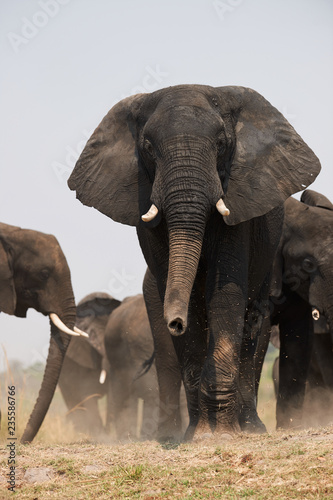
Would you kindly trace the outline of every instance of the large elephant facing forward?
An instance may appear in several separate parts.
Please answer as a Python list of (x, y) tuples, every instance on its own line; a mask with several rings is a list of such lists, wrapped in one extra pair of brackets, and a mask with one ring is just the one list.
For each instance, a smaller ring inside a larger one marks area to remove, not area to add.
[[(279, 385), (277, 400), (277, 426), (282, 428), (299, 427), (302, 421), (302, 411), (306, 381), (309, 375), (310, 361), (314, 354), (317, 359), (317, 363), (321, 378), (326, 388), (333, 390), (333, 221), (333, 204), (323, 195), (311, 190), (305, 190), (301, 197), (301, 201), (291, 198), (285, 202), (285, 216), (282, 236), (274, 266), (274, 283), (271, 300), (274, 305), (271, 317), (271, 323), (279, 325), (280, 338)], [(321, 320), (323, 324), (318, 327)]]
[[(188, 402), (190, 422), (185, 438), (239, 431), (238, 391), (242, 402), (240, 422), (243, 428), (260, 429), (264, 428), (256, 413), (253, 360), (254, 338), (260, 325), (257, 306), (268, 298), (271, 263), (279, 241), (283, 217), (282, 205), (286, 198), (311, 183), (320, 170), (319, 161), (283, 116), (257, 92), (243, 87), (213, 87), (201, 85), (180, 85), (124, 99), (111, 109), (87, 143), (68, 182), (82, 203), (96, 208), (116, 221), (136, 227), (140, 243), (149, 271), (144, 287), (147, 307), (153, 331), (159, 331), (157, 324), (162, 315), (171, 334), (180, 364)], [(164, 408), (172, 397), (166, 383), (160, 393)], [(163, 361), (162, 350), (156, 358), (158, 372)], [(153, 292), (152, 275), (157, 284), (157, 292)], [(161, 435), (165, 422), (165, 415), (161, 415)]]
[(43, 421), (53, 397), (64, 358), (70, 339), (69, 334), (76, 336), (80, 334), (73, 331), (75, 323), (75, 303), (68, 264), (59, 244), (54, 236), (35, 231), (0, 223), (0, 311), (18, 317), (26, 317), (27, 309), (32, 308), (41, 313), (50, 317), (51, 333), (50, 346), (43, 379), (38, 398), (21, 439), (23, 443), (31, 442), (37, 433)]

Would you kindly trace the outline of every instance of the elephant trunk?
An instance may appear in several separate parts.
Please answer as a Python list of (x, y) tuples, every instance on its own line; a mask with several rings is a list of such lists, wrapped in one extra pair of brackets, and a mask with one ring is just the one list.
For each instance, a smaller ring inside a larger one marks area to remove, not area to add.
[(208, 139), (188, 136), (180, 139), (173, 139), (161, 145), (159, 153), (162, 159), (155, 178), (151, 199), (153, 204), (162, 209), (167, 223), (169, 234), (169, 263), (168, 274), (164, 304), (164, 316), (171, 334), (176, 336), (184, 333), (187, 326), (188, 307), (191, 293), (198, 267), (206, 224), (212, 210), (216, 209), (216, 205), (223, 194), (221, 183), (217, 172), (216, 159), (216, 152)]
[[(21, 443), (30, 443), (34, 438), (43, 422), (54, 395), (60, 374), (63, 362), (70, 340), (70, 336), (61, 332), (50, 320), (51, 330), (51, 336), (49, 350), (43, 379), (37, 400), (31, 414), (21, 439)], [(72, 289), (70, 299), (66, 301), (66, 306), (62, 308), (63, 313), (56, 311), (68, 328), (73, 329), (75, 322), (75, 302)]]
[(172, 335), (177, 336), (182, 334), (186, 331), (187, 324), (188, 306), (193, 285), (197, 271), (202, 245), (202, 237), (198, 232), (190, 231), (175, 230), (169, 232), (169, 266), (168, 275), (164, 305), (164, 316), (169, 330)]

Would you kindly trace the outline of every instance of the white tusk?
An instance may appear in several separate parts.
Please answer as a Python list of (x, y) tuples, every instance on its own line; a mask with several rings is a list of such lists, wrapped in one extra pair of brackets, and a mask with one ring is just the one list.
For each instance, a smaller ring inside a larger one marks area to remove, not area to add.
[(73, 330), (81, 336), (88, 338), (89, 338), (89, 335), (85, 332), (79, 329), (78, 327), (74, 326)]
[(80, 336), (80, 334), (73, 331), (68, 328), (61, 320), (58, 316), (58, 315), (54, 313), (50, 313), (50, 315), (49, 315), (51, 320), (56, 327), (64, 333), (75, 336)]
[(216, 207), (218, 211), (221, 215), (226, 216), (230, 215), (230, 211), (226, 206), (221, 198), (220, 198), (216, 204)]
[(148, 222), (154, 219), (158, 213), (158, 209), (153, 203), (150, 208), (146, 214), (142, 215), (142, 217), (141, 217), (144, 222)]
[(99, 382), (100, 384), (104, 384), (106, 377), (107, 374), (105, 369), (103, 369), (100, 374)]
[(312, 316), (315, 321), (319, 320), (320, 317), (320, 313), (318, 309), (314, 308), (312, 311)]

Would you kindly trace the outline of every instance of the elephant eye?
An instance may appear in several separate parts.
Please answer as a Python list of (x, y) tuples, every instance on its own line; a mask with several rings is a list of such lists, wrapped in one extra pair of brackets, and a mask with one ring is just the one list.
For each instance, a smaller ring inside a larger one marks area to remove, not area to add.
[(144, 150), (151, 156), (155, 155), (154, 154), (153, 147), (151, 143), (148, 139), (145, 139), (143, 145)]
[(40, 279), (44, 281), (45, 281), (49, 278), (50, 274), (49, 270), (45, 269), (43, 270), (39, 273), (39, 275)]
[(308, 258), (305, 258), (302, 263), (302, 267), (304, 271), (308, 273), (312, 273), (316, 270), (317, 266), (315, 262)]
[(224, 134), (220, 134), (217, 141), (217, 154), (219, 155), (223, 153), (225, 149), (226, 142)]

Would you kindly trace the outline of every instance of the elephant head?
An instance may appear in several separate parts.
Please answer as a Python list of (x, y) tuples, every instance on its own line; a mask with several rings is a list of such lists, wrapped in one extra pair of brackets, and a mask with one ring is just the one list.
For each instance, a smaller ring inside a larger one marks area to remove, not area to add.
[(51, 337), (49, 351), (44, 375), (38, 398), (22, 437), (22, 442), (31, 442), (38, 431), (46, 414), (54, 394), (64, 357), (70, 338), (68, 334), (80, 335), (73, 331), (75, 323), (75, 303), (68, 264), (59, 244), (54, 236), (0, 223), (0, 311), (20, 317), (25, 317), (28, 309), (32, 308), (50, 317), (51, 331)]
[(113, 310), (122, 303), (105, 293), (100, 292), (96, 292), (86, 296), (78, 303), (76, 313), (76, 325), (82, 330), (88, 333), (89, 338), (77, 337), (73, 338), (67, 351), (66, 356), (81, 366), (90, 370), (100, 370), (100, 382), (104, 383), (107, 372), (107, 368), (108, 364), (104, 345), (105, 329), (109, 317)]
[(189, 299), (197, 271), (207, 221), (214, 210), (221, 212), (221, 224), (234, 225), (265, 214), (285, 201), (292, 193), (302, 190), (313, 181), (321, 169), (318, 159), (282, 115), (260, 95), (251, 89), (233, 86), (216, 88), (200, 85), (179, 85), (151, 93), (132, 96), (121, 101), (110, 110), (87, 143), (68, 181), (68, 185), (85, 205), (92, 206), (118, 222), (151, 230), (160, 224), (165, 224), (168, 231), (169, 263), (165, 279), (164, 314), (170, 333), (174, 335), (182, 334), (186, 329)]
[[(285, 216), (283, 234), (276, 257), (275, 266), (275, 283), (273, 295), (278, 296), (282, 294), (284, 282), (293, 291), (297, 293), (317, 311), (313, 314), (314, 319), (318, 319), (320, 315), (324, 315), (329, 324), (329, 329), (333, 331), (333, 204), (323, 195), (311, 190), (307, 190), (302, 193), (301, 203), (292, 197), (285, 202)], [(325, 319), (321, 325), (315, 323), (315, 331), (327, 331)]]

